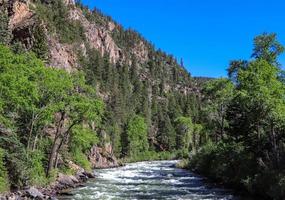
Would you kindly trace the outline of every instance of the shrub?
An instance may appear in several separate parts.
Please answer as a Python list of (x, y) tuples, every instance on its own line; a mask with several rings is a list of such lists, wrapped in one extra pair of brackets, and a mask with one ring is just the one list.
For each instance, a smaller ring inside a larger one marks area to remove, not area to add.
[(184, 159), (180, 161), (176, 164), (176, 166), (177, 168), (186, 169), (190, 168), (189, 167), (189, 160), (188, 159)]
[(4, 164), (4, 153), (5, 153), (3, 149), (0, 148), (0, 192), (3, 192), (8, 190), (9, 189), (9, 185), (8, 178), (7, 170)]
[(45, 170), (43, 166), (43, 164), (44, 154), (40, 151), (36, 151), (38, 150), (31, 152), (28, 153), (29, 163), (28, 163), (30, 167), (29, 170), (29, 179), (28, 183), (29, 185), (40, 186), (44, 186), (48, 184), (48, 179), (47, 181)]
[(9, 27), (9, 19), (7, 11), (3, 8), (6, 6), (1, 5), (4, 7), (0, 8), (0, 44), (9, 44), (9, 43), (11, 39), (11, 34), (12, 36), (11, 32), (8, 27)]
[(75, 163), (79, 165), (88, 171), (91, 171), (91, 165), (86, 155), (87, 151), (90, 150), (93, 145), (98, 143), (98, 138), (95, 132), (88, 128), (85, 128), (81, 125), (77, 125), (72, 131), (70, 142), (70, 151), (73, 159)]
[(72, 153), (73, 161), (74, 159), (75, 163), (79, 165), (83, 168), (88, 171), (91, 171), (92, 169), (92, 167), (86, 155), (81, 151), (79, 150), (81, 149), (75, 149)]

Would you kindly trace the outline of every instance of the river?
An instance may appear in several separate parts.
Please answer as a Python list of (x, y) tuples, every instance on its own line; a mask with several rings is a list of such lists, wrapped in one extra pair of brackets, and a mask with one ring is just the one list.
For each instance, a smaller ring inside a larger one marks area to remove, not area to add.
[(128, 164), (123, 167), (111, 169), (104, 169), (95, 171), (97, 178), (86, 183), (85, 187), (78, 188), (71, 190), (69, 195), (58, 197), (62, 200), (89, 200), (98, 199), (103, 200), (107, 199), (122, 200), (149, 199), (158, 199), (181, 200), (185, 199), (198, 200), (202, 199), (205, 200), (232, 200), (241, 199), (232, 195), (232, 191), (213, 186), (202, 177), (187, 170), (175, 168), (176, 161), (153, 161), (149, 162), (143, 162)]

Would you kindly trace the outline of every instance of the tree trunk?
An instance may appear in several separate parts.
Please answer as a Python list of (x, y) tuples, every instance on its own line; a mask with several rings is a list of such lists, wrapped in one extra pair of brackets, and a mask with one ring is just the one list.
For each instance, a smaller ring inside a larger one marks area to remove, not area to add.
[(38, 134), (36, 134), (33, 144), (32, 150), (33, 152), (36, 148), (36, 146), (38, 138)]
[(31, 125), (29, 133), (27, 145), (27, 149), (31, 148), (30, 147), (30, 142), (32, 135), (34, 124), (34, 118), (35, 120), (34, 116), (34, 112), (33, 111), (32, 118)]
[(50, 175), (51, 170), (55, 167), (55, 161), (58, 149), (59, 149), (59, 144), (60, 144), (58, 140), (61, 138), (62, 133), (62, 129), (64, 125), (65, 114), (63, 111), (61, 114), (61, 117), (57, 124), (57, 129), (55, 135), (55, 136), (52, 147), (49, 158), (47, 172), (47, 176)]
[(51, 170), (54, 169), (56, 157), (56, 154), (58, 150), (59, 145), (58, 143), (58, 139), (57, 136), (54, 140), (51, 151), (48, 164), (47, 172), (47, 176), (50, 175)]
[(220, 133), (221, 135), (221, 139), (223, 139), (224, 133), (224, 117), (223, 110), (223, 106), (222, 104), (220, 108), (221, 116), (221, 128)]
[(274, 124), (272, 122), (271, 125), (271, 140), (273, 151), (275, 166), (278, 170), (280, 161), (279, 158), (279, 153), (277, 145), (276, 133), (274, 128)]

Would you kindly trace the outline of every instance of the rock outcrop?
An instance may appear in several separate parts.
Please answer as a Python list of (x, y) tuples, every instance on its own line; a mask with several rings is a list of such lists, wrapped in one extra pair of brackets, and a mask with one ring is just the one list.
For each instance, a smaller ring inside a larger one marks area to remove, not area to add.
[[(131, 61), (126, 54), (131, 54), (136, 57), (136, 60), (141, 63), (144, 63), (148, 61), (148, 47), (141, 41), (134, 41), (130, 50), (126, 52), (120, 48), (113, 38), (112, 34), (118, 27), (114, 22), (110, 21), (106, 26), (97, 24), (88, 20), (84, 15), (81, 9), (75, 6), (74, 0), (64, 0), (64, 3), (69, 7), (69, 20), (76, 22), (78, 20), (86, 32), (84, 32), (87, 42), (91, 48), (95, 48), (100, 52), (102, 56), (106, 54), (109, 56), (110, 62), (114, 63), (123, 62), (131, 64)], [(15, 38), (23, 42), (27, 48), (30, 48), (32, 44), (32, 40), (33, 36), (31, 32), (36, 21), (37, 17), (35, 12), (29, 7), (34, 7), (32, 1), (26, 0), (8, 0), (9, 4), (9, 15), (10, 21), (9, 26)], [(67, 45), (59, 42), (54, 34), (48, 36), (50, 52), (49, 63), (51, 66), (64, 69), (70, 72), (73, 71), (79, 67), (77, 59), (75, 55), (77, 54), (79, 44)]]
[(61, 44), (57, 39), (51, 36), (48, 36), (48, 43), (50, 48), (49, 50), (50, 52), (49, 65), (57, 68), (66, 70), (67, 72), (71, 72), (76, 70), (78, 66), (76, 53), (75, 53), (73, 49), (74, 49), (72, 45), (65, 44)]
[(117, 160), (113, 153), (113, 150), (111, 145), (105, 145), (105, 147), (104, 148), (96, 146), (93, 146), (89, 154), (89, 159), (91, 163), (93, 168), (111, 168), (120, 166), (120, 165)]
[(115, 28), (115, 25), (111, 23), (108, 28), (102, 27), (94, 23), (92, 23), (86, 19), (81, 10), (75, 7), (72, 7), (69, 12), (69, 16), (70, 20), (76, 21), (80, 21), (81, 25), (84, 27), (85, 31), (85, 35), (89, 45), (93, 48), (97, 49), (101, 54), (102, 56), (106, 54), (108, 54), (110, 59), (110, 62), (115, 63), (116, 63), (125, 59), (125, 56), (124, 56), (122, 51), (117, 45), (113, 39), (111, 35), (111, 31)]
[(14, 38), (18, 41), (21, 41), (22, 45), (23, 43), (27, 49), (31, 48), (33, 44), (33, 36), (32, 31), (36, 21), (35, 18), (35, 14), (29, 7), (29, 1), (21, 1), (17, 0), (15, 1), (9, 0), (8, 14), (9, 16), (9, 27), (12, 33)]

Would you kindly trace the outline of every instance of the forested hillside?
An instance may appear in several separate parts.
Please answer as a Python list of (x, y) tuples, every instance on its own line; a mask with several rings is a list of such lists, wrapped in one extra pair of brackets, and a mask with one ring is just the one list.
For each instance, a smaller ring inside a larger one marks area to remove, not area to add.
[[(1, 8), (0, 19), (0, 94), (0, 180), (0, 191), (16, 188), (20, 189), (28, 185), (44, 186), (55, 180), (58, 173), (73, 173), (74, 168), (70, 167), (70, 161), (88, 170), (97, 165), (90, 161), (96, 161), (92, 156), (91, 149), (98, 146), (103, 148), (102, 156), (108, 152), (123, 160), (130, 161), (177, 158), (188, 155), (189, 145), (189, 136), (180, 132), (181, 125), (186, 122), (195, 125), (198, 116), (200, 92), (190, 75), (174, 57), (158, 50), (138, 33), (132, 30), (127, 30), (96, 9), (91, 11), (79, 2), (57, 0), (13, 1), (2, 0), (0, 4)], [(200, 125), (196, 125), (197, 130), (200, 130)]]
[(228, 78), (217, 79), (210, 81), (204, 85), (202, 92), (203, 96), (201, 113), (200, 118), (203, 129), (201, 133), (206, 134), (209, 138), (207, 141), (200, 143), (200, 147), (198, 152), (192, 150), (192, 156), (189, 163), (191, 168), (216, 180), (221, 181), (235, 188), (247, 191), (259, 197), (256, 198), (284, 199), (285, 193), (284, 177), (285, 155), (284, 143), (285, 97), (284, 72), (278, 61), (278, 57), (284, 51), (284, 47), (278, 42), (275, 34), (263, 34), (254, 38), (254, 46), (252, 55), (250, 60), (237, 60), (231, 61), (228, 70)]

